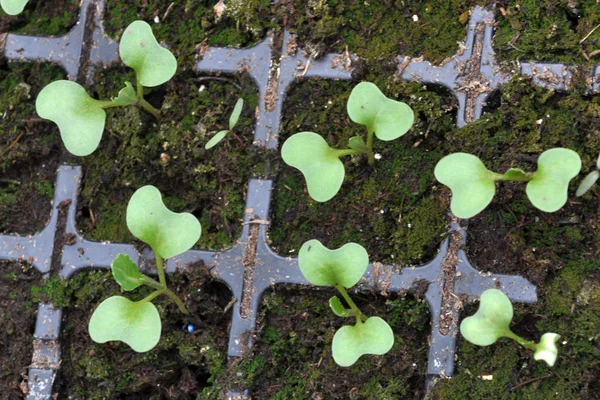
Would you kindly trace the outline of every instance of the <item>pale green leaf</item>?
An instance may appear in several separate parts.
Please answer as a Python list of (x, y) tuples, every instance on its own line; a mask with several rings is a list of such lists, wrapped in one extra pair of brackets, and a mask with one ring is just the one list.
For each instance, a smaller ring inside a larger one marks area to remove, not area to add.
[(344, 179), (345, 171), (344, 166), (338, 156), (339, 151), (330, 147), (325, 140), (318, 134), (311, 132), (302, 132), (294, 135), (287, 139), (283, 145), (281, 152), (283, 160), (289, 165), (300, 170), (306, 179), (309, 196), (317, 201), (322, 202), (328, 201), (336, 195), (340, 189)]
[(528, 182), (526, 189), (527, 196), (535, 207), (545, 212), (554, 212), (560, 209), (567, 202), (569, 180), (577, 176), (581, 168), (581, 160), (578, 154), (574, 151), (564, 148), (555, 148), (543, 152), (538, 159), (538, 168), (532, 180)]
[(123, 290), (128, 291), (134, 290), (142, 284), (144, 276), (139, 270), (137, 266), (127, 254), (119, 254), (113, 261), (111, 265), (111, 271), (116, 282), (120, 285)]
[(127, 225), (132, 234), (149, 245), (158, 256), (165, 258), (171, 258), (188, 250), (199, 240), (201, 233), (201, 227), (196, 217), (189, 213), (175, 213), (169, 210), (163, 203), (160, 191), (156, 187), (149, 185), (137, 190), (129, 201), (126, 218)]
[(598, 170), (594, 170), (596, 171), (593, 171), (584, 178), (581, 182), (576, 192), (576, 196), (579, 197), (584, 195), (596, 182), (599, 178), (600, 177), (600, 173)]
[(29, 0), (0, 0), (0, 6), (6, 14), (13, 16), (21, 13), (25, 7)]
[(117, 97), (112, 99), (111, 101), (116, 104), (123, 106), (132, 105), (137, 103), (137, 99), (135, 90), (130, 82), (125, 82), (126, 87), (120, 90)]
[(145, 352), (154, 348), (160, 339), (161, 331), (161, 322), (159, 314), (155, 306), (150, 302), (133, 302), (124, 297), (114, 296), (105, 300), (96, 308), (89, 322), (89, 332), (92, 339), (98, 343), (104, 343), (110, 341), (121, 341), (127, 344), (136, 352)]
[(352, 149), (356, 150), (360, 150), (362, 151), (367, 149), (366, 143), (365, 143), (363, 138), (362, 137), (357, 135), (358, 136), (354, 136), (349, 139), (349, 147)]
[(407, 104), (393, 100), (388, 98), (381, 92), (377, 86), (369, 82), (363, 82), (354, 87), (347, 104), (347, 109), (349, 117), (355, 122), (366, 126), (369, 131), (374, 131), (375, 135), (381, 140), (388, 141), (396, 139), (406, 133), (411, 127), (414, 121), (414, 114), (411, 108)]
[(335, 315), (341, 317), (349, 317), (354, 315), (356, 314), (352, 311), (354, 310), (346, 309), (341, 302), (341, 300), (336, 296), (334, 296), (330, 298), (329, 303), (330, 307)]
[(206, 151), (210, 149), (219, 143), (229, 132), (229, 130), (222, 130), (217, 133), (206, 143), (205, 147)]
[(460, 325), (460, 333), (470, 342), (479, 346), (487, 346), (492, 344), (499, 338), (504, 336), (511, 331), (509, 327), (513, 317), (513, 308), (511, 303), (507, 296), (501, 291), (496, 289), (488, 289), (482, 293), (478, 311), (472, 316), (465, 318)]
[(553, 367), (556, 361), (558, 353), (558, 349), (556, 345), (561, 336), (555, 333), (545, 333), (541, 338), (539, 343), (536, 346), (534, 357), (536, 361), (542, 360), (546, 362), (548, 366)]
[(394, 336), (391, 327), (382, 319), (378, 317), (370, 317), (364, 322), (359, 322), (353, 326), (344, 326), (335, 333), (332, 344), (332, 354), (335, 362), (342, 367), (347, 367), (352, 365), (363, 355), (367, 354), (382, 355), (388, 352), (392, 348), (394, 341)]
[(233, 129), (237, 123), (241, 114), (243, 106), (244, 103), (243, 98), (239, 98), (236, 103), (233, 110), (229, 120), (229, 129), (233, 131)]
[(437, 180), (450, 188), (452, 192), (451, 209), (452, 213), (460, 218), (470, 218), (482, 211), (493, 199), (495, 192), (494, 174), (486, 168), (479, 158), (473, 155), (465, 153), (453, 153), (441, 159), (435, 167), (434, 174)]
[(324, 246), (317, 240), (313, 239), (306, 242), (302, 245), (298, 255), (298, 261), (300, 269), (303, 275), (308, 281), (314, 285), (322, 286), (339, 284), (346, 288), (354, 286), (364, 274), (368, 266), (369, 261), (367, 252), (361, 245), (354, 243), (348, 243), (338, 249), (330, 250)]
[(74, 82), (65, 80), (60, 80), (51, 83), (42, 89), (36, 100), (36, 109), (39, 116), (53, 121), (58, 125), (64, 145), (70, 153), (79, 156), (85, 156), (91, 154), (98, 146), (104, 129), (106, 114), (102, 107), (106, 103), (90, 97), (82, 86)]
[(152, 87), (160, 85), (170, 80), (175, 74), (177, 67), (177, 61), (173, 54), (167, 49), (160, 46), (154, 36), (150, 25), (143, 21), (134, 21), (124, 30), (119, 46), (119, 55), (124, 63), (135, 70), (137, 75), (138, 80), (144, 87)]

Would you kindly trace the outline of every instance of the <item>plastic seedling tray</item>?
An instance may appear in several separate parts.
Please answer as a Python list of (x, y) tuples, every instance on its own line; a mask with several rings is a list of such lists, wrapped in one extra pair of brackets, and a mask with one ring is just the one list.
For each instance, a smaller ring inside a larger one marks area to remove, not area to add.
[[(429, 385), (435, 377), (452, 375), (453, 371), (458, 315), (452, 296), (467, 296), (470, 301), (489, 288), (501, 288), (515, 302), (537, 302), (536, 288), (523, 277), (479, 273), (470, 263), (462, 248), (465, 243), (465, 228), (454, 222), (449, 236), (442, 244), (436, 257), (424, 266), (402, 268), (393, 265), (371, 264), (358, 289), (391, 293), (408, 290), (419, 280), (429, 282), (425, 296), (431, 310), (432, 323), (427, 372)], [(231, 249), (221, 252), (193, 250), (167, 261), (167, 273), (200, 260), (211, 267), (211, 276), (228, 284), (235, 298), (229, 341), (228, 355), (232, 358), (238, 357), (254, 344), (251, 333), (255, 331), (258, 308), (264, 292), (274, 285), (308, 285), (300, 273), (296, 259), (275, 255), (266, 240), (273, 180), (252, 178), (249, 182), (241, 237)], [(273, 38), (268, 36), (256, 46), (246, 49), (210, 48), (196, 67), (197, 72), (228, 73), (244, 70), (252, 76), (259, 88), (259, 105), (254, 140), (254, 146), (277, 149), (283, 103), (287, 88), (294, 80), (303, 77), (318, 77), (332, 79), (350, 79), (354, 58), (349, 59), (345, 54), (328, 54), (317, 60), (304, 58), (298, 50), (288, 52), (291, 35), (285, 31), (280, 58), (273, 48)], [(44, 274), (58, 273), (65, 280), (84, 268), (108, 269), (117, 253), (126, 253), (141, 266), (152, 263), (150, 253), (138, 254), (133, 245), (85, 240), (79, 233), (75, 221), (81, 170), (78, 166), (60, 166), (56, 183), (53, 212), (45, 229), (33, 236), (0, 235), (0, 259), (27, 261)], [(464, 50), (439, 67), (418, 59), (398, 56), (398, 73), (405, 79), (444, 86), (456, 96), (459, 106), (456, 123), (460, 128), (479, 118), (486, 100), (492, 92), (499, 90), (515, 71), (501, 71), (495, 60), (491, 43), (494, 20), (494, 11), (475, 7), (470, 18)], [(79, 22), (68, 35), (57, 38), (39, 38), (8, 34), (4, 39), (4, 56), (10, 60), (49, 61), (62, 65), (71, 79), (86, 77), (92, 64), (108, 64), (118, 59), (118, 44), (105, 36), (102, 21), (103, 1), (83, 0)], [(35, 351), (29, 374), (29, 399), (51, 399), (53, 381), (60, 364), (60, 337), (61, 311), (50, 304), (40, 304), (33, 343)], [(537, 85), (558, 90), (570, 90), (573, 68), (559, 64), (521, 63), (519, 73), (532, 76)], [(62, 249), (59, 265), (51, 265), (53, 251), (65, 233), (72, 238)], [(589, 71), (590, 92), (599, 92), (600, 66)], [(61, 207), (67, 209), (63, 217), (59, 217)], [(230, 396), (245, 395), (231, 392)]]

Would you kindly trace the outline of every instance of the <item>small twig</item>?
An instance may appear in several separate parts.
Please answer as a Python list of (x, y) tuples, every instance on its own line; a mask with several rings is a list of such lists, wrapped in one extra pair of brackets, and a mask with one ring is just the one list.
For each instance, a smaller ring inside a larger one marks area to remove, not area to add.
[(553, 374), (549, 374), (544, 376), (530, 379), (518, 384), (510, 389), (510, 391), (516, 390), (530, 383), (544, 379), (548, 378), (553, 376)]
[(8, 147), (6, 150), (7, 152), (11, 150), (18, 142), (23, 135), (25, 133), (22, 131), (17, 137)]
[(231, 131), (230, 131), (233, 136), (237, 139), (240, 144), (240, 145), (245, 146), (244, 142), (242, 140), (235, 132)]
[(0, 182), (10, 184), (17, 185), (21, 185), (21, 182), (17, 180), (2, 178), (0, 178)]
[(233, 297), (232, 298), (228, 304), (225, 307), (223, 311), (223, 313), (225, 313), (237, 302), (237, 298)]
[(302, 74), (299, 75), (302, 77), (304, 77), (308, 71), (309, 68), (311, 63), (311, 59), (309, 57), (309, 60), (308, 60), (304, 70), (303, 70)]
[(94, 229), (96, 224), (96, 220), (92, 209), (91, 206), (89, 209), (91, 221), (92, 221), (91, 229)]
[(247, 222), (243, 222), (242, 225), (256, 224), (263, 225), (269, 225), (270, 223), (270, 221), (266, 220), (255, 219)]
[(596, 25), (583, 39), (581, 39), (579, 43), (581, 44), (582, 43), (598, 28), (600, 27), (600, 24)]
[(600, 54), (600, 50), (596, 50), (594, 51), (590, 53), (589, 53), (588, 57), (589, 55), (589, 58), (591, 58), (599, 54)]
[(169, 14), (175, 3), (176, 2), (172, 2), (168, 7), (163, 16), (161, 20), (164, 21)]

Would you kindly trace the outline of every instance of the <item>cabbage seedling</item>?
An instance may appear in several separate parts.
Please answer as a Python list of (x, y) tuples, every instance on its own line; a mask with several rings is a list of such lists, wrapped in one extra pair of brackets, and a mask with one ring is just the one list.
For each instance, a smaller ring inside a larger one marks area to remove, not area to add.
[(471, 218), (486, 208), (492, 200), (495, 194), (495, 181), (514, 181), (527, 182), (526, 193), (532, 204), (537, 208), (545, 212), (554, 212), (560, 209), (566, 202), (569, 181), (577, 175), (581, 168), (581, 161), (579, 155), (570, 149), (560, 148), (555, 148), (543, 152), (538, 159), (538, 168), (536, 172), (527, 173), (520, 169), (510, 168), (503, 174), (496, 173), (488, 170), (480, 159), (473, 155), (465, 153), (453, 153), (441, 159), (435, 167), (434, 173), (437, 180), (452, 190), (451, 212), (459, 218)]
[(20, 14), (22, 12), (29, 0), (0, 0), (0, 8), (7, 14), (12, 16)]
[(467, 341), (479, 346), (487, 346), (495, 343), (498, 338), (505, 337), (512, 339), (524, 347), (534, 351), (534, 360), (544, 360), (551, 367), (555, 364), (558, 352), (556, 343), (561, 336), (555, 333), (546, 333), (542, 335), (539, 343), (523, 339), (511, 331), (509, 327), (513, 317), (513, 308), (509, 299), (502, 291), (495, 289), (488, 289), (482, 293), (478, 311), (472, 316), (465, 318), (460, 325), (460, 332)]
[(138, 105), (158, 119), (160, 118), (160, 112), (146, 101), (143, 96), (144, 87), (154, 87), (169, 81), (175, 74), (177, 67), (177, 61), (172, 53), (158, 44), (149, 25), (143, 21), (134, 21), (125, 29), (119, 45), (119, 54), (124, 63), (135, 70), (137, 84), (135, 90), (130, 82), (125, 82), (125, 87), (119, 92), (117, 97), (110, 100), (97, 100), (90, 97), (82, 86), (72, 81), (62, 80), (52, 82), (41, 90), (36, 101), (36, 109), (40, 117), (51, 120), (58, 125), (63, 142), (68, 151), (77, 156), (85, 156), (91, 154), (97, 148), (103, 133), (106, 117), (105, 109), (133, 105)]
[(201, 226), (197, 219), (190, 213), (173, 213), (164, 204), (159, 190), (153, 186), (144, 186), (136, 191), (129, 202), (126, 214), (127, 225), (132, 234), (150, 246), (155, 256), (159, 282), (141, 273), (135, 263), (126, 254), (119, 254), (113, 261), (111, 267), (113, 276), (124, 291), (131, 291), (143, 284), (156, 290), (140, 301), (133, 302), (123, 296), (112, 296), (105, 300), (95, 309), (89, 323), (89, 332), (93, 341), (100, 343), (118, 340), (128, 344), (135, 352), (145, 352), (151, 350), (158, 343), (161, 333), (161, 320), (157, 309), (151, 301), (161, 294), (165, 294), (176, 303), (182, 313), (189, 314), (181, 299), (167, 287), (163, 263), (163, 259), (171, 258), (188, 250), (197, 242), (201, 234)]
[(576, 192), (577, 197), (583, 196), (587, 191), (589, 191), (599, 178), (600, 176), (600, 154), (596, 164), (596, 169), (590, 173), (583, 179), (578, 188)]
[(356, 154), (366, 154), (370, 165), (374, 164), (373, 141), (375, 136), (382, 141), (391, 141), (404, 135), (411, 127), (414, 121), (414, 114), (411, 108), (407, 104), (387, 98), (372, 82), (362, 82), (353, 88), (347, 104), (347, 111), (351, 120), (367, 127), (367, 138), (366, 143), (361, 136), (355, 136), (349, 139), (348, 149), (337, 149), (330, 147), (321, 136), (313, 132), (303, 132), (295, 134), (286, 140), (282, 147), (282, 158), (287, 164), (300, 170), (306, 179), (309, 196), (319, 202), (325, 202), (334, 197), (340, 189), (345, 175), (345, 168), (339, 157)]
[(345, 290), (355, 285), (365, 273), (369, 262), (367, 251), (357, 243), (349, 243), (336, 250), (329, 250), (317, 240), (310, 240), (302, 245), (298, 257), (299, 266), (303, 275), (311, 284), (321, 286), (335, 286), (351, 309), (346, 309), (337, 296), (332, 297), (329, 302), (332, 311), (339, 317), (352, 317), (356, 318), (356, 324), (343, 326), (335, 333), (332, 344), (332, 353), (334, 361), (339, 365), (345, 367), (353, 365), (363, 354), (370, 354), (381, 355), (386, 353), (393, 347), (394, 337), (391, 327), (380, 317), (368, 317), (362, 313)]
[(229, 132), (233, 130), (239, 119), (243, 106), (243, 99), (239, 98), (236, 103), (232, 112), (229, 119), (229, 130), (221, 130), (206, 143), (205, 148), (207, 151), (219, 143)]

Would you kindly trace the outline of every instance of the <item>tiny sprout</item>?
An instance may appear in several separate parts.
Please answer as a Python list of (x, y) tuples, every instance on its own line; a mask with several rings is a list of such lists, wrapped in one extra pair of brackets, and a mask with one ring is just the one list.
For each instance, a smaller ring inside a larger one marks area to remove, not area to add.
[(502, 291), (495, 289), (488, 289), (482, 293), (478, 310), (473, 316), (468, 317), (463, 320), (460, 326), (460, 332), (467, 341), (479, 346), (487, 346), (496, 342), (499, 338), (506, 337), (514, 340), (524, 347), (534, 351), (534, 360), (544, 360), (551, 367), (555, 364), (558, 353), (556, 343), (559, 339), (560, 335), (553, 333), (545, 333), (537, 344), (532, 341), (528, 341), (520, 337), (511, 331), (509, 327), (513, 317), (513, 308), (509, 299)]
[(520, 169), (510, 168), (504, 175), (490, 171), (486, 168), (480, 159), (473, 155), (465, 153), (453, 153), (441, 159), (435, 167), (434, 173), (437, 180), (452, 190), (451, 212), (459, 218), (471, 218), (486, 208), (492, 200), (495, 194), (495, 180), (527, 182), (526, 193), (532, 204), (537, 208), (545, 212), (554, 212), (560, 209), (566, 202), (569, 181), (579, 173), (581, 166), (581, 161), (579, 155), (570, 149), (560, 148), (555, 148), (543, 152), (538, 159), (538, 170), (533, 173), (527, 173)]
[(391, 327), (382, 319), (378, 317), (368, 317), (361, 312), (345, 290), (355, 285), (365, 273), (369, 263), (368, 254), (363, 247), (355, 243), (349, 243), (336, 250), (329, 250), (317, 240), (310, 240), (302, 245), (298, 257), (299, 267), (304, 277), (312, 284), (320, 286), (335, 286), (351, 309), (346, 309), (339, 298), (335, 296), (330, 299), (329, 303), (334, 314), (340, 317), (356, 317), (356, 324), (343, 326), (335, 333), (332, 344), (332, 353), (334, 361), (339, 365), (345, 367), (353, 365), (363, 354), (370, 354), (381, 355), (386, 353), (393, 347), (394, 337)]
[(221, 130), (206, 143), (205, 148), (207, 151), (219, 143), (229, 132), (233, 130), (239, 119), (243, 106), (243, 99), (239, 98), (236, 103), (232, 112), (229, 119), (229, 130)]
[(20, 14), (22, 12), (29, 0), (0, 0), (0, 8), (7, 14), (12, 16)]
[(141, 273), (129, 256), (120, 253), (113, 261), (111, 267), (114, 280), (126, 291), (131, 291), (143, 284), (157, 290), (138, 302), (133, 302), (123, 296), (113, 296), (103, 301), (93, 313), (89, 323), (89, 332), (93, 341), (100, 343), (117, 340), (128, 344), (135, 352), (145, 352), (151, 350), (158, 343), (161, 333), (161, 321), (158, 311), (151, 300), (164, 293), (176, 303), (181, 313), (188, 314), (186, 307), (178, 296), (167, 287), (163, 263), (163, 259), (174, 257), (190, 249), (200, 237), (201, 227), (197, 219), (190, 213), (175, 213), (165, 207), (158, 189), (153, 186), (144, 186), (136, 191), (129, 202), (126, 215), (127, 225), (132, 234), (150, 246), (155, 256), (159, 282)]
[(125, 29), (119, 45), (119, 53), (122, 61), (136, 71), (136, 90), (130, 82), (125, 82), (125, 87), (119, 92), (117, 97), (110, 100), (97, 100), (90, 97), (82, 86), (74, 82), (63, 80), (52, 82), (41, 90), (36, 101), (36, 109), (40, 117), (51, 120), (58, 125), (63, 142), (68, 151), (77, 156), (87, 156), (97, 149), (103, 133), (106, 117), (104, 109), (108, 108), (138, 105), (159, 119), (161, 113), (143, 98), (144, 88), (158, 86), (170, 80), (176, 72), (177, 62), (172, 53), (158, 44), (149, 25), (143, 21), (134, 21)]
[(596, 169), (590, 173), (583, 179), (578, 188), (576, 192), (577, 197), (583, 196), (586, 192), (590, 190), (591, 188), (596, 182), (600, 176), (600, 154), (596, 163)]
[(382, 141), (391, 141), (404, 135), (411, 127), (414, 121), (414, 114), (412, 110), (407, 104), (387, 98), (372, 82), (361, 82), (352, 91), (347, 104), (347, 111), (351, 120), (367, 127), (367, 142), (360, 136), (350, 137), (347, 149), (332, 149), (321, 136), (312, 132), (303, 132), (295, 134), (286, 140), (282, 147), (282, 158), (287, 164), (300, 170), (306, 179), (309, 196), (319, 202), (325, 202), (334, 197), (340, 189), (345, 175), (344, 165), (339, 158), (343, 156), (357, 154), (366, 154), (370, 165), (374, 164), (373, 140), (375, 136)]

